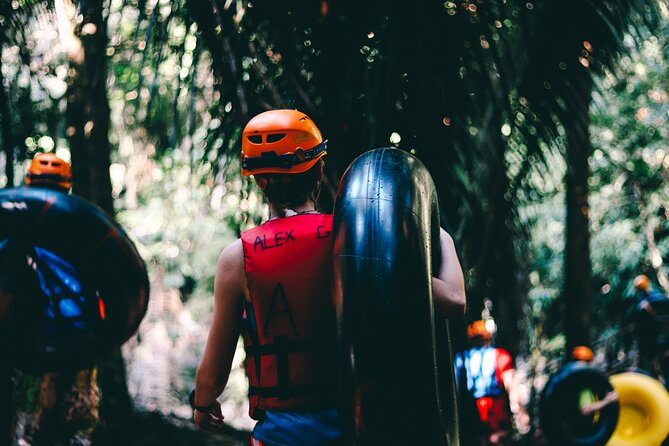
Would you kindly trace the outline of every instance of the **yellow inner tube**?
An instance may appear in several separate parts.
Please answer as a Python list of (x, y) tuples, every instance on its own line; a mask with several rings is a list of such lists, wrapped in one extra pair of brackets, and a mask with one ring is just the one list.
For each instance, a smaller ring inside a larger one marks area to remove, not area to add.
[(606, 446), (660, 446), (669, 433), (669, 394), (660, 382), (643, 374), (627, 372), (611, 376), (610, 381), (618, 395), (620, 407), (620, 415), (614, 433)]

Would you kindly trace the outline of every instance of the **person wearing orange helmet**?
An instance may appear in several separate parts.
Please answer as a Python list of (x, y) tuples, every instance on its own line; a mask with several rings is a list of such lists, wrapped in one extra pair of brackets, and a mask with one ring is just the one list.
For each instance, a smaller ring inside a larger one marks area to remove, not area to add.
[(644, 369), (656, 375), (663, 375), (665, 381), (669, 382), (666, 378), (669, 373), (669, 346), (666, 341), (666, 336), (659, 336), (665, 325), (664, 317), (669, 311), (669, 298), (653, 287), (648, 276), (644, 275), (637, 275), (633, 282), (636, 293), (636, 304), (635, 323), (640, 356), (639, 366)]
[(529, 426), (529, 417), (520, 399), (515, 378), (515, 369), (511, 355), (505, 349), (494, 347), (492, 343), (492, 331), (494, 324), (492, 320), (477, 320), (468, 325), (467, 332), (471, 348), (456, 356), (456, 369), (464, 371), (466, 386), (470, 396), (474, 399), (477, 414), (482, 428), (476, 432), (479, 444), (483, 446), (509, 445), (511, 441), (513, 415), (511, 409), (512, 405), (516, 413), (516, 419), (519, 431), (526, 431)]
[[(48, 245), (25, 246), (25, 241), (15, 245), (10, 241), (3, 247), (8, 251), (0, 261), (0, 269), (11, 271), (11, 280), (0, 279), (0, 324), (8, 310), (19, 324), (34, 332), (45, 332), (54, 343), (45, 348), (32, 337), (36, 350), (38, 345), (52, 355), (60, 349), (59, 344), (70, 335), (74, 343), (79, 341), (78, 334), (99, 322), (98, 300), (94, 297), (97, 290), (87, 290), (82, 284), (81, 271)], [(23, 370), (14, 373), (15, 418), (22, 420), (22, 427), (10, 433), (14, 438), (12, 444), (51, 444), (57, 441), (64, 444), (90, 444), (93, 432), (99, 425), (100, 390), (97, 383), (97, 366), (85, 360), (79, 363), (69, 360), (64, 364), (45, 364), (36, 362), (22, 365)], [(72, 173), (70, 163), (53, 153), (38, 153), (32, 159), (24, 180), (24, 187), (17, 189), (33, 199), (35, 195), (31, 189), (50, 189), (43, 197), (45, 209), (54, 209), (54, 199), (70, 204), (75, 197), (58, 194), (70, 194), (72, 186)], [(54, 418), (56, 408), (65, 415)], [(17, 263), (17, 258), (27, 259)], [(55, 435), (63, 436), (54, 441)], [(59, 205), (60, 210), (67, 207)]]
[[(196, 376), (196, 387), (190, 399), (194, 412), (194, 423), (202, 430), (214, 432), (223, 428), (223, 416), (217, 399), (226, 386), (239, 333), (243, 335), (246, 354), (245, 368), (249, 384), (249, 413), (257, 422), (252, 435), (252, 445), (307, 445), (311, 446), (344, 444), (342, 426), (338, 409), (338, 384), (335, 349), (335, 311), (331, 296), (333, 235), (331, 214), (320, 213), (316, 208), (324, 171), (324, 160), (328, 147), (319, 129), (308, 116), (298, 110), (270, 110), (251, 119), (243, 130), (241, 149), (242, 175), (253, 177), (269, 204), (269, 220), (254, 228), (241, 233), (240, 238), (225, 248), (219, 257), (214, 286), (215, 308), (207, 342)], [(458, 293), (457, 272), (453, 274), (454, 262), (451, 257), (434, 280), (435, 290), (444, 312), (464, 313), (464, 285)], [(446, 250), (443, 258), (455, 252)]]
[(52, 153), (41, 153), (34, 156), (25, 179), (25, 185), (32, 187), (46, 187), (68, 193), (72, 186), (72, 180), (71, 167), (69, 163), (56, 155)]
[(667, 300), (669, 298), (652, 287), (649, 277), (645, 275), (637, 275), (634, 280), (633, 283), (638, 303), (637, 306), (637, 310), (641, 310), (645, 311), (650, 315), (654, 317), (655, 316), (655, 312), (653, 308), (653, 303)]
[(594, 358), (594, 354), (590, 348), (584, 345), (580, 345), (574, 347), (571, 352), (570, 355), (571, 360), (578, 361), (586, 362), (587, 363), (591, 362)]
[[(618, 401), (618, 396), (615, 390), (610, 391), (602, 398), (598, 399), (591, 388), (586, 386), (578, 393), (578, 407), (583, 417), (591, 417), (597, 412)], [(591, 348), (585, 345), (576, 345), (571, 351), (569, 355), (569, 361), (583, 363), (590, 365), (594, 359), (594, 354)], [(587, 425), (593, 423), (592, 419), (583, 420)]]

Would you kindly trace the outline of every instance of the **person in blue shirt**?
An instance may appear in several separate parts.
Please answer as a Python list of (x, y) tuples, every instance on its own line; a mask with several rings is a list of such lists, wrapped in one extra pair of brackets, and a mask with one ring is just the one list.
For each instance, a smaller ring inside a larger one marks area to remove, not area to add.
[(639, 345), (640, 361), (639, 366), (662, 379), (666, 380), (666, 376), (669, 372), (669, 361), (667, 355), (669, 351), (669, 323), (666, 319), (669, 315), (669, 298), (658, 290), (654, 289), (647, 275), (639, 275), (633, 281), (636, 292), (636, 311), (635, 315), (636, 329)]
[[(24, 240), (0, 239), (0, 286), (0, 339), (11, 330), (10, 342), (21, 347), (26, 339), (34, 342), (26, 344), (31, 351), (38, 351), (36, 345), (48, 352), (55, 351), (65, 343), (71, 344), (89, 336), (91, 327), (101, 322), (100, 303), (94, 291), (83, 284), (80, 271), (51, 248), (36, 245), (27, 247)], [(76, 365), (69, 362), (55, 370), (51, 366), (44, 371), (41, 364), (31, 362), (11, 370), (14, 419), (22, 419), (21, 425), (11, 425), (8, 433), (0, 433), (0, 445), (8, 435), (14, 438), (9, 444), (90, 444), (93, 432), (99, 425), (100, 390), (97, 383), (97, 367), (86, 362)], [(53, 153), (39, 153), (32, 159), (25, 178), (25, 190), (46, 189), (62, 193), (64, 199), (69, 199), (72, 186), (71, 164)], [(33, 333), (41, 333), (39, 338), (30, 338)], [(54, 203), (45, 202), (45, 210)], [(59, 236), (52, 230), (52, 239)], [(45, 339), (49, 341), (48, 346), (41, 343)]]
[(634, 287), (636, 291), (637, 303), (637, 310), (641, 311), (645, 311), (652, 316), (656, 316), (656, 312), (653, 306), (654, 303), (661, 302), (665, 302), (669, 300), (667, 296), (652, 287), (650, 280), (647, 275), (638, 275), (634, 280)]
[(461, 396), (462, 400), (472, 398), (476, 409), (472, 410), (477, 418), (474, 429), (473, 436), (477, 437), (474, 441), (481, 445), (490, 446), (502, 446), (509, 445), (511, 441), (513, 415), (511, 405), (515, 409), (518, 428), (524, 433), (529, 427), (529, 417), (520, 399), (515, 376), (515, 368), (513, 359), (507, 350), (493, 346), (492, 334), (488, 329), (485, 320), (477, 320), (468, 325), (467, 332), (471, 348), (457, 355), (455, 361), (455, 368), (459, 371), (463, 386), (467, 388), (468, 393)]

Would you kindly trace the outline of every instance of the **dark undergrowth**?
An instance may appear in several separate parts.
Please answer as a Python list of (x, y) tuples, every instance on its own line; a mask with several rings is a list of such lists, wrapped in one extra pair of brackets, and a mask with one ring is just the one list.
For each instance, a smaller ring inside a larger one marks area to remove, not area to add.
[(238, 431), (228, 426), (219, 434), (206, 433), (197, 430), (191, 421), (176, 417), (153, 412), (134, 412), (129, 418), (125, 426), (113, 428), (101, 428), (93, 435), (93, 446), (194, 446), (248, 446), (250, 432)]

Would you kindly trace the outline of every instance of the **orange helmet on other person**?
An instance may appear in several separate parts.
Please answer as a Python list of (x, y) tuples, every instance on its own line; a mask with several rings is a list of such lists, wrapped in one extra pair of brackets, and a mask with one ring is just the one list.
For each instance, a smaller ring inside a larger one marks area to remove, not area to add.
[(242, 175), (246, 176), (265, 173), (294, 174), (304, 172), (310, 169), (327, 151), (327, 141), (323, 140), (322, 134), (313, 121), (305, 114), (296, 110), (279, 109), (264, 112), (251, 119), (243, 130), (242, 139)]
[(477, 320), (470, 324), (467, 329), (467, 332), (469, 339), (478, 338), (485, 339), (483, 340), (491, 339), (492, 335), (486, 327), (486, 321), (482, 320)]
[(634, 283), (634, 287), (638, 290), (643, 291), (648, 291), (650, 287), (650, 281), (647, 275), (639, 275), (637, 276), (636, 276), (633, 283)]
[(585, 346), (577, 346), (572, 349), (571, 358), (575, 360), (588, 362), (593, 360), (594, 356), (593, 352), (589, 347)]
[(71, 165), (53, 153), (42, 153), (34, 156), (25, 179), (26, 184), (32, 186), (56, 186), (67, 191), (72, 187)]

